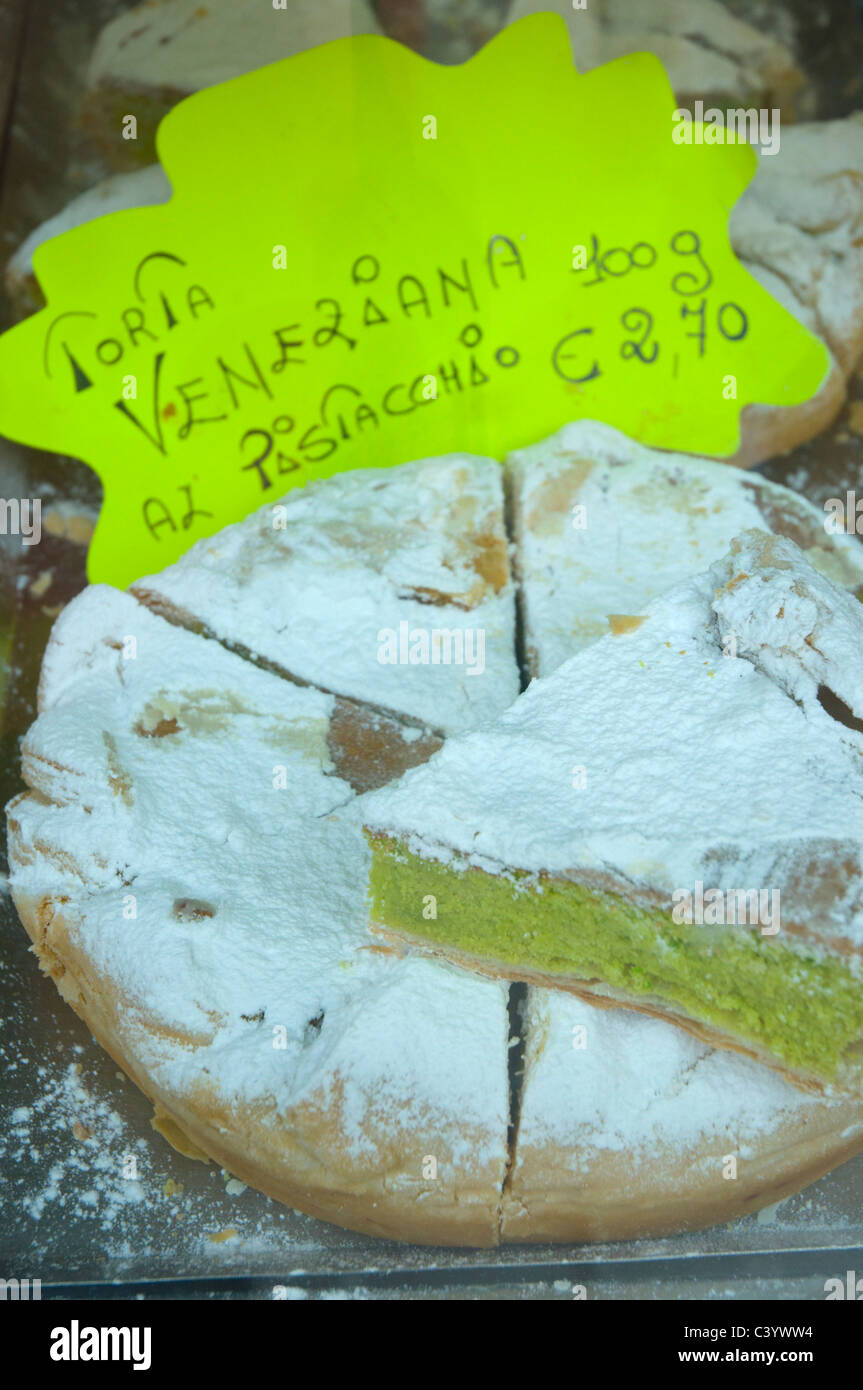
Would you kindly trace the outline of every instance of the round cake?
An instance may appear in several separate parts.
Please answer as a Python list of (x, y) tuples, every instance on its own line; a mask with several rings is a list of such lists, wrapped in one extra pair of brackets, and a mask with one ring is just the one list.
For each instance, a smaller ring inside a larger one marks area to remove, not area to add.
[[(710, 1047), (668, 1023), (541, 988), (516, 989), (439, 960), (386, 948), (369, 930), (369, 850), (363, 834), (365, 796), (433, 757), (445, 739), (484, 726), (517, 698), (520, 668), (541, 675), (599, 633), (602, 615), (637, 614), (655, 593), (717, 561), (736, 532), (752, 525), (790, 536), (849, 590), (863, 586), (863, 550), (853, 537), (826, 535), (821, 514), (784, 489), (721, 465), (649, 452), (602, 426), (582, 423), (508, 467), (509, 509), (500, 464), (461, 456), (339, 476), (307, 487), (191, 549), (177, 564), (123, 592), (99, 584), (84, 591), (57, 619), (43, 663), (38, 718), (22, 744), (25, 791), (8, 808), (12, 893), (41, 965), (106, 1050), (154, 1102), (154, 1124), (182, 1153), (214, 1159), (245, 1182), (304, 1212), (373, 1235), (432, 1244), (491, 1246), (503, 1241), (596, 1240), (658, 1234), (730, 1219), (786, 1197), (863, 1147), (863, 1103), (806, 1094), (752, 1059)], [(597, 572), (574, 583), (572, 508), (590, 478), (590, 549), (576, 560)], [(621, 497), (640, 499), (638, 534)]]

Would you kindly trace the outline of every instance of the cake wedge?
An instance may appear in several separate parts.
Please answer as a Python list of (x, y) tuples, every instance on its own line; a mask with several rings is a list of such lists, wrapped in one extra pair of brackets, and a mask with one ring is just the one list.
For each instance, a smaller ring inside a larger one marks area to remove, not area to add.
[(805, 1093), (772, 1070), (733, 1052), (712, 1049), (680, 1029), (632, 1010), (596, 1008), (563, 991), (530, 988), (520, 1024), (526, 1039), (523, 1075), (511, 1161), (504, 1196), (502, 1235), (503, 1242), (613, 1240), (653, 1237), (732, 1220), (777, 1203), (863, 1148), (863, 1105), (853, 1096), (826, 1097)]
[(495, 723), (446, 744), (428, 763), (365, 799), (363, 817), (372, 850), (370, 922), (375, 933), (487, 973), (571, 991), (605, 1005), (621, 1005), (666, 1018), (716, 1046), (738, 1050), (775, 1067), (806, 1089), (859, 1093), (863, 1075), (863, 613), (857, 600), (811, 566), (794, 542), (753, 529), (737, 539), (723, 560), (654, 601), (627, 629), (603, 638), (530, 687)]
[(379, 469), (362, 469), (311, 482), (193, 546), (175, 564), (134, 584), (132, 593), (160, 615), (205, 634), (295, 680), (416, 720), (431, 730), (448, 734), (472, 728), (506, 709), (519, 692), (514, 640), (514, 593), (505, 528), (502, 467), (493, 459), (456, 454)]
[(76, 597), (55, 623), (43, 667), (39, 716), (23, 742), (22, 770), (27, 787), (7, 808), (11, 893), (42, 968), (103, 1047), (155, 1104), (154, 1127), (188, 1157), (209, 1157), (243, 1181), (306, 1213), (378, 1236), (443, 1244), (495, 1245), (499, 1239), (501, 1191), (508, 1159), (507, 992), (504, 986), (426, 959), (399, 960), (368, 947), (364, 899), (369, 857), (350, 789), (362, 745), (348, 765), (330, 736), (339, 701), (317, 690), (299, 687), (151, 614), (126, 593), (98, 584)]
[(755, 474), (715, 461), (650, 449), (605, 423), (581, 419), (565, 425), (555, 436), (509, 454), (505, 466), (514, 541), (514, 567), (518, 581), (525, 664), (532, 676), (546, 676), (567, 659), (623, 621), (645, 612), (645, 605), (678, 582), (706, 569), (725, 554), (735, 535), (754, 527), (794, 539), (811, 563), (843, 587), (863, 592), (863, 546), (855, 535), (825, 531), (825, 514), (801, 495)]

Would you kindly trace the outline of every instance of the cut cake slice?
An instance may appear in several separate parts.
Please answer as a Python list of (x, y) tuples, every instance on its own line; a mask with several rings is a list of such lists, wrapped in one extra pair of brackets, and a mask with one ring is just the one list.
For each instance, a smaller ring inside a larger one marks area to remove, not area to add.
[(681, 1024), (707, 1042), (749, 1053), (809, 1087), (859, 1090), (863, 1076), (863, 733), (863, 613), (857, 600), (813, 568), (792, 541), (751, 530), (707, 574), (695, 577), (654, 602), (644, 620), (593, 644), (526, 692), (494, 725), (446, 743), (429, 763), (365, 799), (364, 818), (373, 851), (371, 923), (377, 932), (477, 969), (640, 1009)]
[(197, 544), (168, 569), (135, 583), (132, 592), (162, 615), (204, 632), (300, 681), (419, 720), (429, 728), (449, 734), (473, 728), (504, 710), (519, 693), (514, 641), (514, 599), (503, 514), (502, 468), (496, 461), (462, 454), (379, 469), (355, 470), (312, 483)]
[(379, 1236), (444, 1244), (496, 1245), (507, 1156), (507, 988), (429, 960), (400, 960), (369, 947), (364, 908), (369, 855), (349, 787), (328, 751), (335, 697), (285, 681), (150, 613), (127, 594), (95, 585), (73, 602), (55, 625), (44, 668), (39, 717), (24, 740), (23, 772), (30, 788), (8, 806), (11, 892), (43, 969), (100, 1042), (154, 1102), (157, 1128), (187, 1155), (213, 1158), (242, 1180), (307, 1213)]
[(502, 1231), (503, 1241), (602, 1241), (661, 1236), (732, 1220), (782, 1200), (863, 1148), (863, 1106), (858, 1099), (817, 1097), (802, 1092), (773, 1071), (735, 1053), (712, 1049), (680, 1029), (631, 1010), (595, 1008), (571, 994), (531, 987), (521, 1024), (527, 1043), (513, 1156), (504, 1196)]
[[(175, 662), (169, 694), (141, 713), (135, 732), (158, 738), (212, 720), (211, 687), (243, 675), (244, 687), (253, 690), (256, 677), (265, 677), (256, 688), (268, 695), (274, 688), (271, 677), (213, 642), (189, 641), (190, 634), (171, 626), (130, 596), (105, 585), (88, 586), (55, 621), (43, 660), (38, 689), (38, 709), (46, 717), (29, 731), (22, 744), (22, 769), (33, 787), (41, 787), (42, 777), (55, 781), (65, 767), (56, 757), (56, 748), (40, 756), (40, 737), (49, 717), (47, 712), (57, 703), (65, 712), (70, 748), (79, 751), (84, 738), (92, 744), (77, 776), (102, 775), (108, 754), (106, 736), (91, 727), (85, 711), (90, 691), (75, 705), (70, 704), (76, 678), (99, 671), (110, 681), (119, 679), (127, 696), (139, 680), (153, 680), (150, 664), (169, 655)], [(362, 792), (384, 785), (440, 748), (441, 739), (431, 732), (370, 706), (314, 689), (290, 684), (284, 696), (307, 732), (305, 751), (317, 757), (314, 787), (319, 790), (317, 775), (320, 771), (344, 784), (333, 805), (352, 791)], [(108, 614), (119, 623), (121, 613), (126, 615), (129, 643), (103, 633)], [(215, 694), (217, 708), (221, 703), (223, 720), (250, 712), (241, 705)], [(140, 741), (132, 737), (128, 746), (140, 752)], [(311, 803), (308, 809), (317, 815), (321, 808)], [(186, 682), (180, 694), (181, 675)]]
[(815, 567), (849, 590), (863, 589), (863, 547), (854, 535), (826, 533), (825, 514), (793, 491), (723, 463), (648, 449), (608, 425), (588, 420), (571, 423), (551, 438), (510, 454), (506, 465), (526, 663), (531, 675), (547, 675), (586, 645), (643, 612), (648, 602), (681, 580), (706, 568), (726, 552), (734, 536), (751, 527), (765, 529), (795, 540)]

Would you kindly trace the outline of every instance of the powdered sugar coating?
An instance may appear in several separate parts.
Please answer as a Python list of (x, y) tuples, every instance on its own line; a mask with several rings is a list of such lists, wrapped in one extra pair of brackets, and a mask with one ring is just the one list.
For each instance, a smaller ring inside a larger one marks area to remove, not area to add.
[[(220, 639), (239, 644), (298, 677), (330, 690), (407, 714), (448, 733), (474, 727), (506, 708), (519, 691), (513, 640), (514, 596), (508, 570), (500, 465), (489, 459), (455, 455), (386, 469), (348, 472), (309, 485), (192, 547), (175, 565), (134, 585), (134, 591), (150, 602), (168, 602), (207, 625)], [(444, 660), (415, 661), (394, 649), (396, 661), (388, 662), (384, 633), (426, 633), (430, 641), (435, 630), (459, 634), (471, 659), (482, 641), (482, 662)]]
[[(860, 772), (863, 735), (831, 718), (811, 691), (798, 703), (766, 673), (766, 662), (723, 654), (723, 633), (751, 612), (752, 594), (713, 596), (728, 566), (722, 561), (715, 572), (686, 581), (650, 605), (644, 622), (632, 632), (601, 639), (531, 686), (494, 725), (446, 743), (430, 762), (364, 799), (366, 823), (403, 836), (421, 853), (447, 858), (454, 851), (495, 870), (600, 871), (671, 902), (671, 894), (700, 880), (723, 890), (768, 885), (781, 890), (783, 921), (807, 927), (826, 944), (844, 939), (863, 946), (863, 807)], [(841, 651), (858, 668), (863, 635), (863, 612), (856, 600), (817, 574), (791, 542), (780, 542), (796, 560), (782, 575), (789, 605), (801, 573), (857, 631), (856, 646), (843, 641)], [(785, 636), (767, 623), (761, 637), (771, 652)], [(717, 621), (717, 601), (722, 604), (722, 628)], [(574, 782), (578, 767), (587, 775)]]
[[(267, 1105), (281, 1118), (304, 1100), (341, 1095), (345, 1143), (362, 1155), (371, 1113), (393, 1133), (447, 1133), (460, 1163), (494, 1162), (503, 1173), (507, 1119), (506, 990), (428, 961), (390, 959), (368, 950), (365, 897), (369, 857), (348, 789), (328, 764), (325, 737), (332, 697), (262, 672), (214, 643), (170, 626), (125, 595), (99, 585), (88, 590), (63, 614), (46, 660), (42, 713), (26, 739), (25, 765), (31, 780), (61, 804), (28, 797), (11, 807), (19, 853), (11, 879), (16, 893), (63, 895), (88, 960), (116, 986), (123, 1002), (122, 1026), (132, 1048), (159, 1085), (182, 1097), (204, 1084), (229, 1104)], [(454, 1105), (465, 1127), (449, 1135)], [(157, 732), (161, 720), (174, 720), (180, 728)], [(123, 655), (134, 636), (135, 656)]]
[(517, 560), (532, 672), (545, 676), (589, 642), (609, 631), (608, 614), (641, 615), (650, 599), (721, 558), (736, 534), (752, 526), (781, 531), (799, 541), (811, 562), (848, 587), (863, 586), (863, 547), (855, 536), (826, 534), (823, 513), (789, 490), (727, 465), (644, 448), (608, 425), (581, 420), (566, 426), (549, 440), (511, 454), (506, 463), (516, 507)]
[(801, 1121), (825, 1104), (824, 1100), (803, 1094), (769, 1069), (736, 1054), (714, 1050), (664, 1022), (627, 1011), (597, 1009), (576, 998), (553, 991), (531, 989), (525, 1023), (528, 1040), (518, 1142), (527, 1148), (549, 1142), (570, 1148), (573, 1172), (587, 1171), (597, 1152), (628, 1152), (638, 1161), (657, 1162), (656, 1146), (669, 1144), (676, 1152), (702, 1149), (704, 1161), (717, 1161), (718, 1152), (746, 1152), (746, 1145), (784, 1121)]
[(724, 647), (733, 641), (737, 655), (750, 661), (799, 704), (810, 710), (818, 707), (819, 690), (827, 688), (840, 697), (856, 717), (863, 717), (863, 671), (860, 664), (861, 610), (859, 601), (804, 564), (797, 548), (784, 539), (752, 531), (735, 540), (728, 555), (712, 567), (711, 576), (719, 587), (713, 602), (719, 641)]

